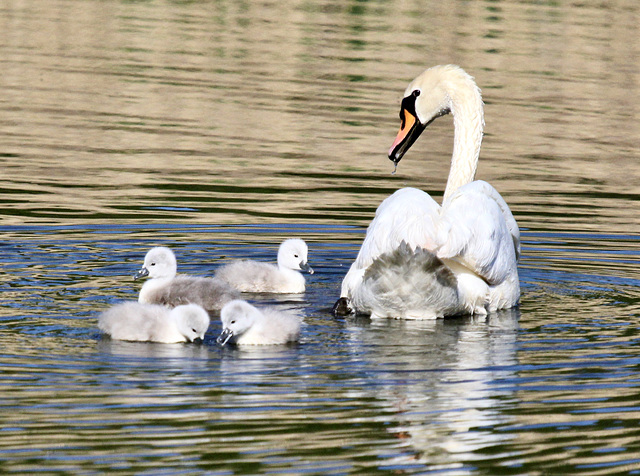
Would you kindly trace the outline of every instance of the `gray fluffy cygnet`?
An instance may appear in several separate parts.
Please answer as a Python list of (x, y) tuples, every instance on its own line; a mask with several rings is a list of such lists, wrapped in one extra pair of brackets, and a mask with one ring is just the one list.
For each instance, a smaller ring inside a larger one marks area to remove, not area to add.
[(277, 265), (249, 260), (244, 260), (231, 263), (220, 268), (216, 272), (215, 277), (227, 283), (232, 287), (242, 292), (271, 293), (303, 293), (305, 289), (305, 278), (299, 271), (306, 271), (313, 275), (313, 270), (307, 262), (308, 248), (305, 242), (300, 239), (288, 239), (281, 244), (278, 251)]
[(297, 341), (299, 337), (301, 325), (301, 320), (296, 316), (270, 308), (259, 309), (243, 300), (234, 300), (225, 305), (221, 311), (222, 332), (217, 339), (218, 344), (224, 345), (230, 341), (238, 345), (274, 345)]
[(131, 301), (116, 305), (105, 311), (99, 317), (98, 326), (100, 330), (117, 340), (138, 341), (147, 341), (165, 343), (192, 342), (198, 339), (203, 339), (209, 326), (210, 320), (208, 313), (201, 307), (195, 304), (182, 305), (171, 309), (160, 305), (142, 304)]
[(174, 254), (168, 247), (154, 247), (146, 254), (142, 268), (133, 278), (137, 279), (147, 276), (151, 278), (145, 282), (139, 294), (138, 302), (149, 304), (160, 304), (174, 307), (183, 304), (192, 303), (197, 304), (208, 310), (219, 310), (224, 304), (239, 297), (239, 293), (222, 280), (215, 278), (199, 277), (184, 275), (177, 275), (177, 262)]

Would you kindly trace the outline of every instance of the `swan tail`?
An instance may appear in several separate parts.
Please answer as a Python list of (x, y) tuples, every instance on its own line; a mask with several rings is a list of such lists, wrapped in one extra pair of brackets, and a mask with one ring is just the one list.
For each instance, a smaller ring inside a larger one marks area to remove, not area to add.
[(465, 311), (459, 302), (456, 276), (435, 254), (428, 250), (418, 247), (414, 249), (403, 241), (394, 251), (380, 255), (366, 270), (361, 285), (357, 288), (351, 297), (352, 302), (358, 312), (364, 312), (376, 317), (411, 319), (432, 319)]

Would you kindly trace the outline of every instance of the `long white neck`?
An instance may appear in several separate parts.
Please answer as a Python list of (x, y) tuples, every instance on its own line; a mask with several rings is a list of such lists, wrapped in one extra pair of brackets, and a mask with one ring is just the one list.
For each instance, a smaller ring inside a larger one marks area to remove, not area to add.
[(451, 109), (454, 125), (454, 145), (449, 176), (443, 198), (444, 203), (458, 188), (473, 181), (475, 177), (483, 134), (484, 119), (483, 106), (480, 90), (469, 76), (469, 82), (462, 87), (458, 82), (456, 88), (453, 84), (449, 90)]

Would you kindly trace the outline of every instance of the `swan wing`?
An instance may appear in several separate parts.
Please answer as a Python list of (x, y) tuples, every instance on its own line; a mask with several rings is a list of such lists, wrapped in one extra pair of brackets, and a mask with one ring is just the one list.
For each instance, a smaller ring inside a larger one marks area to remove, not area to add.
[(367, 230), (366, 236), (355, 262), (356, 267), (362, 269), (371, 265), (376, 258), (383, 254), (392, 252), (404, 242), (412, 248), (420, 247), (435, 252), (437, 235), (435, 225), (438, 219), (440, 207), (429, 194), (420, 190), (408, 187), (400, 189), (384, 200), (377, 209), (375, 216)]
[(435, 225), (438, 218), (440, 206), (425, 192), (417, 189), (408, 187), (399, 189), (381, 203), (377, 210), (374, 218), (367, 229), (366, 235), (357, 257), (342, 282), (341, 297), (349, 297), (362, 283), (365, 271), (377, 258), (386, 253), (391, 253), (404, 243), (413, 249), (418, 247), (435, 252), (437, 235)]
[(490, 195), (496, 202), (499, 206), (501, 210), (507, 226), (512, 238), (516, 257), (516, 261), (519, 261), (521, 253), (520, 230), (516, 221), (508, 205), (501, 195), (491, 186), (488, 183), (481, 181), (489, 187)]
[(469, 269), (492, 285), (501, 283), (514, 272), (517, 260), (520, 254), (520, 238), (518, 226), (506, 203), (495, 189), (485, 181), (474, 181), (459, 188), (443, 205), (438, 226), (438, 258), (454, 260)]

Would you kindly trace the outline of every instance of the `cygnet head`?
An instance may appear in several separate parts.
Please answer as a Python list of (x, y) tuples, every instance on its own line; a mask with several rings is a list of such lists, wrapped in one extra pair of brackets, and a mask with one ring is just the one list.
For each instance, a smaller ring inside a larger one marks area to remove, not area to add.
[(226, 304), (221, 310), (222, 332), (216, 341), (221, 345), (225, 345), (232, 337), (238, 337), (252, 327), (261, 314), (259, 310), (247, 302), (242, 300), (233, 300)]
[(277, 260), (278, 266), (284, 268), (295, 270), (300, 270), (307, 271), (311, 274), (315, 273), (313, 270), (308, 264), (307, 260), (308, 252), (308, 248), (305, 242), (300, 239), (288, 239), (281, 244), (279, 248)]
[(147, 276), (154, 278), (172, 278), (176, 275), (177, 269), (177, 262), (174, 254), (168, 247), (154, 247), (146, 254), (142, 268), (138, 271), (133, 280)]
[(210, 320), (208, 313), (200, 306), (195, 304), (188, 304), (175, 307), (171, 312), (171, 316), (175, 323), (179, 331), (190, 343), (198, 339), (203, 340), (209, 326)]

